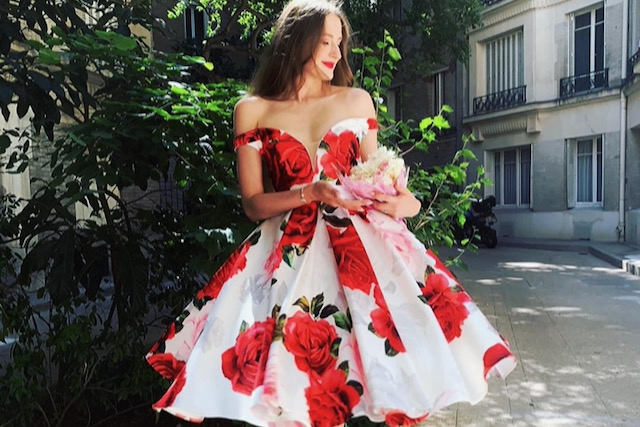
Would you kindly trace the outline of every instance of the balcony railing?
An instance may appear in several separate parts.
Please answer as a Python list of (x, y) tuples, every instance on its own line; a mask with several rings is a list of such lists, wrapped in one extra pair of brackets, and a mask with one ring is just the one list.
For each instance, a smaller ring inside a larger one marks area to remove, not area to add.
[(563, 78), (560, 81), (560, 98), (565, 98), (602, 89), (608, 87), (608, 69), (609, 68), (589, 73)]
[(504, 0), (482, 0), (482, 3), (487, 6), (490, 6), (500, 2)]
[(628, 64), (628, 68), (627, 73), (626, 82), (633, 80), (635, 76), (634, 75), (634, 69), (636, 64), (640, 62), (640, 47), (637, 52), (632, 56), (629, 59)]
[(473, 114), (481, 114), (515, 107), (526, 103), (526, 85), (525, 85), (503, 91), (494, 93), (481, 97), (474, 98), (473, 105)]

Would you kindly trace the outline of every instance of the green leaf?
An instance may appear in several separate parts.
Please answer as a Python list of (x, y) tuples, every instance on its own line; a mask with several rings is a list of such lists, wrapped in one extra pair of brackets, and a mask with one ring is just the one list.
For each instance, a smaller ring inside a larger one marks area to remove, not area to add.
[(356, 390), (361, 397), (364, 391), (362, 384), (357, 381), (353, 380), (351, 380), (346, 383), (346, 384)]
[(291, 246), (287, 246), (283, 247), (283, 260), (289, 267), (293, 267), (293, 260), (294, 248)]
[(308, 300), (305, 296), (301, 296), (303, 297), (298, 298), (294, 304), (295, 305), (299, 306), (304, 312), (309, 313), (310, 309), (310, 306)]
[(69, 132), (68, 136), (76, 143), (81, 146), (83, 147), (87, 147), (87, 144), (79, 137), (74, 133), (73, 132)]
[(321, 293), (312, 298), (312, 299), (310, 307), (310, 311), (312, 312), (315, 317), (318, 317), (323, 306), (324, 302), (324, 297), (323, 293)]
[(41, 49), (39, 52), (39, 59), (42, 64), (49, 65), (59, 65), (61, 61), (61, 57), (59, 53), (51, 49)]
[(253, 245), (257, 244), (261, 236), (261, 231), (262, 230), (258, 229), (250, 235), (248, 239), (249, 239), (250, 244)]
[(342, 340), (339, 336), (333, 340), (333, 341), (330, 346), (330, 353), (332, 357), (337, 358), (339, 354), (339, 352), (340, 344)]
[(8, 149), (11, 145), (11, 140), (8, 135), (4, 134), (3, 134), (1, 135), (0, 136), (0, 153), (2, 153)]
[(124, 297), (128, 303), (126, 312), (121, 314), (126, 314), (133, 315), (143, 309), (147, 296), (147, 289), (149, 281), (149, 264), (143, 253), (141, 248), (135, 240), (130, 239), (123, 243), (114, 245), (112, 259), (113, 269), (117, 271), (121, 282), (120, 284)]
[(436, 128), (441, 129), (449, 129), (450, 125), (448, 121), (442, 116), (438, 115), (433, 118), (433, 123)]
[(322, 310), (319, 317), (324, 319), (335, 313), (339, 311), (338, 307), (334, 305), (330, 304), (327, 304)]
[(190, 91), (186, 89), (182, 83), (174, 82), (169, 82), (171, 92), (178, 95), (186, 95), (190, 94)]
[(340, 218), (332, 215), (323, 215), (323, 219), (335, 228), (343, 228), (348, 226), (352, 224), (352, 222), (348, 217), (344, 218)]
[(349, 368), (349, 364), (348, 360), (345, 360), (338, 365), (338, 370), (344, 371), (345, 377), (348, 377), (350, 369)]
[(275, 304), (272, 309), (271, 316), (273, 319), (277, 319), (278, 316), (281, 310), (281, 306), (276, 304)]
[(387, 54), (388, 52), (390, 58), (394, 61), (400, 61), (402, 58), (397, 48), (393, 47), (389, 47), (387, 51)]
[(249, 323), (244, 320), (243, 319), (239, 328), (239, 335), (243, 333), (249, 328)]
[(425, 131), (428, 128), (433, 124), (433, 119), (429, 117), (425, 117), (427, 118), (422, 119), (419, 124), (419, 128), (421, 131)]
[(172, 108), (172, 112), (174, 113), (183, 114), (187, 114), (192, 115), (190, 114), (195, 114), (198, 110), (196, 107), (187, 105), (173, 105)]
[(385, 348), (385, 354), (390, 357), (396, 356), (396, 355), (400, 353), (394, 349), (391, 345), (389, 340), (387, 339), (385, 339), (385, 344), (384, 342)]
[(53, 253), (53, 261), (50, 272), (47, 277), (47, 285), (53, 302), (57, 305), (61, 305), (64, 301), (69, 299), (73, 294), (77, 292), (73, 278), (74, 269), (76, 257), (75, 244), (75, 234), (73, 229), (69, 228), (62, 233)]
[(340, 328), (349, 332), (351, 332), (352, 326), (351, 322), (347, 315), (338, 312), (338, 313), (333, 314), (333, 318), (336, 326)]
[(368, 325), (368, 330), (378, 337), (381, 337), (378, 333), (373, 326), (372, 322), (371, 321)]
[(107, 42), (112, 45), (117, 49), (123, 51), (129, 51), (135, 49), (137, 46), (136, 39), (132, 38), (113, 32), (108, 31), (96, 30), (96, 35), (101, 39)]
[(453, 239), (450, 236), (446, 235), (442, 237), (443, 238), (445, 242), (448, 247), (452, 247), (454, 243)]

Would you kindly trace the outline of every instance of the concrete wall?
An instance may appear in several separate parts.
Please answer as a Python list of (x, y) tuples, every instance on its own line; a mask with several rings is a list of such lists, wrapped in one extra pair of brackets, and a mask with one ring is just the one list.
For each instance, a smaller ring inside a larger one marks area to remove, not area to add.
[(633, 209), (635, 210), (628, 211), (626, 217), (626, 242), (635, 245), (640, 245), (640, 209)]
[(636, 80), (627, 92), (627, 148), (626, 175), (627, 177), (626, 206), (628, 210), (640, 209), (640, 160), (640, 121), (640, 78), (636, 77)]
[[(8, 173), (0, 169), (0, 194), (13, 194), (21, 198), (31, 198), (29, 167), (25, 171), (19, 174), (12, 173)], [(30, 119), (28, 114), (21, 119), (18, 118), (16, 111), (16, 104), (12, 104), (8, 106), (10, 113), (9, 121), (5, 121), (4, 117), (0, 114), (0, 129), (7, 130), (12, 129), (16, 129), (21, 132), (31, 129)], [(22, 142), (11, 136), (13, 145), (22, 144)], [(7, 162), (4, 158), (2, 163)]]
[(494, 226), (499, 236), (552, 239), (581, 240), (608, 241), (617, 241), (617, 234), (615, 230), (618, 220), (618, 212), (603, 212), (599, 209), (577, 208), (560, 212), (534, 212), (526, 210), (503, 209), (497, 208), (493, 210), (498, 220)]

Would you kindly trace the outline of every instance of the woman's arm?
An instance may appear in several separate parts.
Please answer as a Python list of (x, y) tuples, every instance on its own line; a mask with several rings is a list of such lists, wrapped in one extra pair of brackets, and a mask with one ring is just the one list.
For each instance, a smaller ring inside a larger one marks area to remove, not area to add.
[[(316, 182), (293, 190), (274, 192), (265, 192), (263, 180), (263, 166), (260, 153), (252, 147), (246, 145), (237, 148), (237, 173), (241, 192), (243, 208), (247, 217), (253, 221), (257, 221), (272, 217), (314, 201), (322, 202), (335, 207), (341, 207), (354, 211), (360, 211), (371, 202), (359, 200), (346, 200), (341, 198), (337, 189), (331, 184), (324, 182)], [(251, 97), (240, 100), (234, 109), (234, 128), (236, 135), (240, 134), (257, 127), (261, 115), (265, 108), (262, 101), (255, 97)]]

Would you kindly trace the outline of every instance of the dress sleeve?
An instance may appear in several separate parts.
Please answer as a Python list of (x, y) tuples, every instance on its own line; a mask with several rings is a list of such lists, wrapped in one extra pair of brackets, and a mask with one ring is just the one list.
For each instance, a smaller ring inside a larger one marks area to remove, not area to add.
[(241, 146), (248, 145), (257, 150), (261, 151), (263, 141), (266, 135), (263, 129), (256, 128), (248, 131), (237, 135), (233, 141), (233, 146), (234, 150)]

